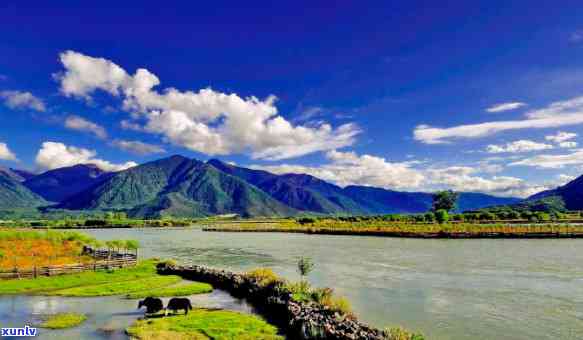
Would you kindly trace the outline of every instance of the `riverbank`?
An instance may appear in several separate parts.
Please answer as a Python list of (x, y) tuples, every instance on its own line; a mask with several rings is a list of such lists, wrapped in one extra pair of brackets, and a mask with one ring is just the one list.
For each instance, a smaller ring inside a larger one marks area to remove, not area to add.
[[(423, 340), (423, 335), (409, 333), (401, 329), (381, 330), (367, 325), (359, 321), (352, 313), (343, 311), (315, 301), (299, 301), (295, 299), (296, 294), (290, 287), (289, 282), (276, 278), (259, 278), (255, 276), (215, 269), (202, 266), (179, 266), (161, 263), (158, 268), (158, 273), (166, 275), (177, 275), (187, 279), (210, 283), (215, 287), (228, 291), (235, 296), (242, 297), (249, 301), (271, 322), (285, 330), (288, 337), (295, 339), (325, 339), (342, 340), (355, 339), (384, 340), (388, 339)], [(327, 290), (318, 290), (321, 294)]]
[(259, 225), (232, 223), (231, 224), (211, 225), (203, 226), (202, 230), (209, 232), (273, 232), (334, 235), (371, 236), (434, 239), (534, 239), (557, 238), (583, 238), (583, 226), (577, 225), (568, 225), (548, 224), (532, 225), (478, 224), (410, 224), (376, 225), (372, 222), (369, 226), (364, 225), (338, 224), (334, 226), (323, 227), (315, 225), (280, 225), (276, 224), (268, 225)]

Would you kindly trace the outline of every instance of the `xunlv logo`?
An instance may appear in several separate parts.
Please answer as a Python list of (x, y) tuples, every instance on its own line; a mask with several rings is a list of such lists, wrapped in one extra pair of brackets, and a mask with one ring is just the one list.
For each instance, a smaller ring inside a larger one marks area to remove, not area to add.
[(37, 328), (30, 327), (28, 326), (24, 326), (26, 327), (16, 328), (2, 328), (1, 331), (0, 336), (3, 337), (14, 337), (18, 336), (23, 337), (33, 337), (37, 336)]

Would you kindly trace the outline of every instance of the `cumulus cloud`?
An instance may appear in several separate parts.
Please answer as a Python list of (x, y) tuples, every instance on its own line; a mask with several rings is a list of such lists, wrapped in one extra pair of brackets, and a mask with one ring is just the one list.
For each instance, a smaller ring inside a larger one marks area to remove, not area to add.
[(527, 166), (539, 168), (562, 168), (567, 165), (579, 165), (583, 164), (583, 149), (577, 149), (572, 152), (567, 154), (556, 154), (550, 155), (548, 154), (538, 155), (513, 162), (508, 165), (512, 166)]
[(454, 166), (437, 169), (428, 169), (427, 172), (428, 183), (437, 187), (451, 189), (456, 191), (469, 192), (480, 192), (503, 196), (527, 197), (533, 194), (547, 189), (549, 187), (530, 184), (519, 178), (508, 176), (494, 176), (489, 179), (476, 175), (479, 170), (471, 167), (463, 166)]
[[(276, 160), (300, 156), (313, 152), (330, 150), (351, 145), (360, 131), (355, 124), (346, 124), (333, 128), (330, 124), (324, 123), (314, 126), (293, 125), (278, 114), (275, 104), (276, 98), (271, 96), (263, 100), (253, 97), (243, 98), (236, 94), (227, 94), (215, 91), (209, 88), (196, 91), (181, 91), (174, 88), (167, 88), (161, 91), (153, 89), (161, 83), (157, 76), (145, 69), (138, 69), (133, 76), (109, 60), (87, 56), (73, 51), (66, 51), (59, 56), (65, 71), (57, 76), (61, 84), (61, 92), (67, 96), (73, 96), (89, 99), (93, 91), (100, 90), (123, 98), (123, 109), (133, 114), (134, 121), (128, 120), (122, 122), (122, 127), (162, 135), (166, 141), (196, 151), (213, 155), (222, 155), (245, 152), (250, 153), (252, 158)], [(140, 120), (145, 120), (144, 125), (139, 124)]]
[(382, 158), (369, 155), (358, 155), (353, 152), (341, 152), (334, 150), (327, 152), (326, 156), (330, 163), (316, 167), (285, 164), (274, 166), (252, 166), (258, 168), (279, 174), (290, 173), (304, 173), (312, 175), (321, 179), (335, 183), (341, 186), (354, 185), (360, 185), (380, 187), (390, 189), (399, 189), (414, 188), (420, 186), (424, 178), (423, 174), (412, 167), (415, 162), (390, 162)]
[(504, 103), (496, 104), (486, 109), (487, 112), (494, 113), (506, 111), (513, 110), (526, 106), (528, 104), (521, 102), (507, 102), (509, 103)]
[(4, 104), (8, 107), (14, 109), (30, 109), (42, 112), (46, 111), (46, 107), (44, 103), (40, 98), (36, 97), (30, 92), (16, 91), (9, 90), (5, 91), (0, 91), (0, 98), (4, 99)]
[(501, 196), (507, 196), (526, 197), (548, 188), (547, 186), (533, 185), (519, 178), (506, 176), (495, 176), (487, 178), (479, 175), (487, 173), (495, 173), (502, 170), (502, 166), (485, 162), (479, 163), (477, 167), (455, 166), (436, 168), (420, 168), (421, 162), (389, 162), (382, 158), (369, 155), (358, 155), (353, 152), (347, 152), (329, 151), (326, 156), (329, 162), (319, 166), (308, 166), (287, 164), (268, 166), (261, 166), (255, 165), (251, 167), (279, 174), (294, 173), (306, 173), (341, 186), (358, 185), (381, 187), (387, 189), (424, 191), (443, 189), (450, 189), (466, 192), (470, 191), (481, 192)]
[(535, 129), (556, 127), (583, 124), (583, 97), (577, 97), (567, 100), (553, 103), (542, 109), (530, 111), (525, 114), (525, 119), (519, 120), (496, 121), (474, 124), (462, 125), (446, 128), (434, 127), (424, 124), (417, 126), (414, 130), (414, 139), (423, 143), (432, 144), (449, 143), (452, 139), (467, 138), (478, 138), (487, 136), (504, 131), (524, 129)]
[(90, 121), (82, 117), (73, 115), (67, 117), (64, 124), (66, 128), (79, 131), (86, 132), (93, 134), (98, 138), (102, 139), (106, 139), (108, 135), (105, 128), (96, 123)]
[(10, 160), (12, 161), (17, 160), (16, 155), (11, 151), (6, 143), (0, 143), (0, 160)]
[(157, 145), (150, 144), (138, 141), (118, 140), (114, 140), (111, 144), (125, 151), (139, 155), (147, 155), (152, 154), (165, 153), (166, 151), (165, 149)]
[(127, 162), (123, 164), (114, 164), (108, 161), (100, 159), (95, 157), (97, 153), (93, 150), (86, 149), (73, 146), (68, 146), (62, 143), (54, 142), (44, 142), (36, 157), (36, 163), (40, 168), (48, 170), (80, 164), (93, 164), (106, 171), (120, 171), (138, 165), (134, 162)]
[(529, 140), (520, 140), (512, 142), (503, 145), (497, 145), (491, 144), (486, 147), (486, 151), (489, 153), (517, 153), (537, 151), (549, 149), (553, 149), (553, 146), (549, 144), (540, 143)]

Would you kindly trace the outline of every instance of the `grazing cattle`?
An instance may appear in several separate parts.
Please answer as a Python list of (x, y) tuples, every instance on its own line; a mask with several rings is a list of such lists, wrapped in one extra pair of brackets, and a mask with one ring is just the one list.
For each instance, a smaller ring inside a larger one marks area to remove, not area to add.
[(171, 310), (173, 313), (179, 310), (183, 310), (185, 311), (185, 315), (187, 315), (189, 310), (192, 310), (192, 306), (190, 300), (187, 298), (173, 298), (168, 302), (168, 306), (165, 310), (165, 315), (169, 314), (168, 313), (168, 310)]
[(147, 307), (146, 314), (151, 314), (156, 313), (164, 309), (162, 300), (158, 298), (148, 297), (143, 300), (139, 301), (138, 308), (139, 309), (143, 306)]

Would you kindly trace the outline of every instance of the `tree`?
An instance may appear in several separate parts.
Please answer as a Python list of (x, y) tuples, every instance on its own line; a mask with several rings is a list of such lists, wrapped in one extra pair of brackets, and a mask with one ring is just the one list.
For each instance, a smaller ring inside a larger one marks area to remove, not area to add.
[(444, 209), (440, 209), (435, 212), (435, 217), (438, 223), (441, 224), (445, 223), (449, 220), (449, 216), (448, 212)]
[(447, 190), (443, 191), (439, 191), (433, 194), (433, 200), (432, 211), (437, 212), (435, 211), (443, 209), (448, 212), (454, 209), (456, 206), (457, 201), (459, 197), (459, 193), (455, 192), (451, 190)]
[(433, 222), (435, 218), (435, 215), (433, 213), (429, 212), (424, 214), (424, 218), (426, 222)]
[(298, 262), (297, 267), (298, 265), (298, 271), (302, 278), (302, 281), (305, 281), (305, 277), (312, 271), (314, 267), (314, 263), (313, 262), (310, 258), (306, 257), (301, 257)]

